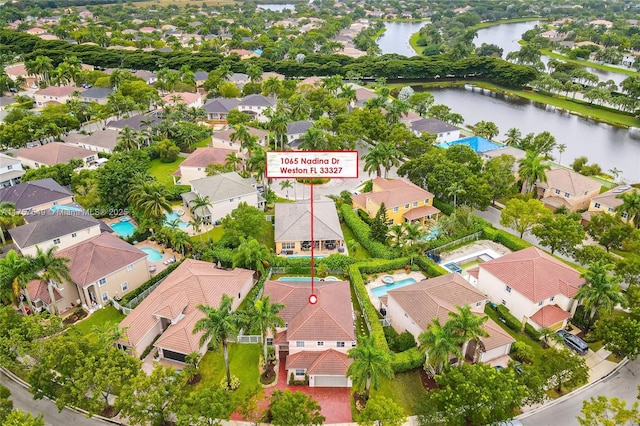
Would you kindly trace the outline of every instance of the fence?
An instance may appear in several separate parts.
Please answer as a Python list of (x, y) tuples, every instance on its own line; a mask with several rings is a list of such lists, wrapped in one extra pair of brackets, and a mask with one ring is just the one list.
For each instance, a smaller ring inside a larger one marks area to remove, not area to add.
[(262, 340), (260, 335), (239, 335), (237, 338), (237, 343), (244, 344), (253, 344), (262, 343)]
[(461, 238), (451, 242), (445, 244), (439, 247), (428, 250), (426, 254), (440, 253), (440, 252), (448, 247), (454, 246), (469, 241), (474, 240), (478, 240), (482, 233), (481, 231), (475, 233)]
[(109, 300), (114, 307), (119, 311), (125, 315), (127, 315), (132, 312), (133, 309), (125, 307), (121, 305), (116, 301), (110, 297), (109, 296)]
[(126, 304), (127, 308), (133, 309), (134, 308), (146, 298), (152, 292), (157, 288), (159, 284), (163, 282), (166, 277), (161, 279), (157, 282), (145, 290)]

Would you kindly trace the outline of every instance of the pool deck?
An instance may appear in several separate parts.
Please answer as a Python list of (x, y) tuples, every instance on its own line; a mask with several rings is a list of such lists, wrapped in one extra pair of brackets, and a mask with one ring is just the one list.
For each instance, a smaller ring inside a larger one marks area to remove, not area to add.
[[(501, 257), (512, 252), (509, 249), (499, 244), (489, 240), (480, 240), (473, 243), (450, 252), (446, 252), (441, 255), (441, 260), (440, 265), (446, 269), (445, 265), (452, 263), (456, 263), (460, 265), (465, 263), (472, 259), (484, 254), (488, 255), (494, 259)], [(465, 279), (469, 280), (468, 274), (466, 269), (470, 269), (469, 267), (462, 270), (461, 274)], [(472, 268), (476, 266), (475, 264)]]
[[(370, 281), (366, 284), (367, 290), (370, 300), (376, 309), (380, 309), (381, 305), (379, 298), (370, 291), (375, 288), (382, 287), (388, 285), (382, 281), (383, 277), (391, 274), (383, 274), (378, 276), (378, 278)], [(403, 272), (397, 272), (393, 274), (394, 282), (397, 282), (409, 278), (413, 278), (418, 282), (426, 279), (425, 275), (420, 272), (413, 271), (409, 273)]]
[(139, 249), (146, 248), (151, 248), (156, 250), (160, 252), (163, 256), (161, 260), (154, 262), (152, 262), (147, 259), (147, 264), (150, 272), (152, 276), (157, 274), (168, 267), (172, 264), (164, 264), (164, 262), (175, 257), (179, 261), (183, 256), (179, 253), (171, 249), (162, 246), (156, 242), (146, 240), (134, 246)]

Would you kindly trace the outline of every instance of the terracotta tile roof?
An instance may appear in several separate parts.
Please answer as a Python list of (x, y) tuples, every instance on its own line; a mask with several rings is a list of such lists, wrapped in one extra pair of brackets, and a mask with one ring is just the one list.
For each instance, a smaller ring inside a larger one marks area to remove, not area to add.
[(320, 77), (312, 76), (306, 78), (302, 80), (297, 83), (299, 85), (310, 85), (312, 86), (322, 82), (322, 78)]
[(41, 164), (50, 165), (54, 165), (60, 163), (67, 163), (72, 159), (83, 159), (90, 156), (96, 156), (95, 152), (73, 145), (57, 142), (52, 142), (47, 144), (38, 146), (31, 148), (20, 148), (15, 154), (15, 158), (24, 158)]
[(591, 178), (587, 177), (568, 169), (560, 168), (556, 168), (546, 172), (547, 182), (537, 182), (537, 186), (544, 188), (556, 188), (573, 195), (580, 196), (585, 193), (601, 187), (601, 184), (597, 181)]
[(440, 210), (435, 207), (431, 206), (421, 206), (411, 210), (403, 215), (407, 220), (413, 220), (421, 218), (440, 213)]
[(283, 303), (285, 307), (280, 313), (281, 318), (288, 324), (287, 333), (287, 341), (355, 341), (355, 335), (349, 283), (345, 281), (325, 281), (315, 283), (315, 290), (319, 302), (313, 305), (307, 303), (310, 292), (310, 286), (308, 282), (278, 281), (266, 281), (264, 288), (264, 294), (270, 296), (272, 302), (278, 302)]
[[(215, 268), (212, 263), (190, 259), (186, 259), (145, 299), (119, 324), (123, 328), (130, 344), (135, 345), (155, 326), (159, 319), (154, 313), (160, 311), (164, 312), (165, 307), (176, 302), (174, 295), (184, 293), (188, 297), (189, 303), (184, 312), (186, 317), (170, 327), (167, 331), (171, 330), (171, 336), (178, 336), (176, 329), (184, 328), (183, 336), (190, 335), (193, 328), (192, 324), (204, 315), (196, 307), (201, 304), (218, 307), (223, 294), (234, 295), (253, 277), (253, 271), (238, 268), (230, 271)], [(196, 335), (191, 339), (173, 337), (159, 340), (155, 343), (162, 342), (163, 348), (187, 354), (192, 351), (192, 343), (200, 338)]]
[(146, 253), (108, 232), (104, 232), (97, 236), (55, 253), (57, 257), (69, 258), (69, 272), (73, 282), (80, 286), (85, 287), (125, 267), (146, 257)]
[(483, 328), (489, 335), (489, 337), (481, 337), (480, 340), (484, 347), (485, 352), (495, 348), (503, 346), (509, 343), (514, 343), (515, 339), (510, 335), (498, 324), (489, 317), (483, 326)]
[(453, 273), (422, 281), (411, 285), (386, 292), (389, 300), (393, 299), (415, 322), (421, 329), (426, 330), (434, 318), (439, 318), (442, 323), (447, 321), (449, 312), (456, 312), (456, 306), (470, 305), (473, 307), (476, 303), (485, 301), (487, 297), (472, 286), (459, 274)]
[(614, 209), (623, 203), (623, 199), (619, 198), (620, 194), (631, 193), (634, 188), (630, 186), (626, 185), (620, 185), (594, 197), (591, 199), (592, 203), (598, 203), (604, 206), (609, 207)]
[(332, 349), (321, 351), (303, 351), (287, 356), (286, 363), (286, 369), (306, 369), (307, 374), (322, 375), (345, 375), (348, 368), (353, 361), (344, 353)]
[(169, 319), (173, 319), (177, 317), (188, 306), (189, 300), (184, 290), (180, 292), (167, 299), (166, 304), (165, 304), (152, 313), (157, 316), (162, 317)]
[(486, 271), (530, 300), (536, 303), (557, 295), (562, 294), (570, 298), (575, 295), (579, 287), (586, 283), (585, 279), (580, 277), (580, 273), (574, 269), (535, 247), (530, 247), (480, 264), (480, 280), (482, 280), (482, 271)]
[(365, 100), (373, 98), (376, 98), (378, 95), (373, 91), (369, 90), (365, 88), (357, 88), (356, 91), (356, 100), (358, 101)]
[(35, 92), (35, 95), (50, 96), (55, 96), (59, 97), (68, 96), (75, 92), (82, 92), (87, 90), (81, 87), (69, 86), (50, 86), (46, 88)]
[[(47, 283), (43, 282), (39, 280), (33, 280), (28, 283), (27, 288), (30, 300), (33, 301), (41, 300), (48, 305), (51, 303), (50, 292), (49, 294)], [(63, 298), (59, 291), (54, 286), (53, 289), (54, 296), (57, 302)]]
[(237, 153), (237, 150), (229, 149), (206, 147), (202, 148), (198, 148), (181, 163), (180, 167), (206, 167), (211, 164), (225, 164), (226, 156), (231, 153)]
[[(183, 92), (177, 93), (171, 93), (167, 95), (162, 98), (167, 104), (178, 104), (182, 103), (187, 104), (191, 104), (195, 102), (202, 97), (197, 93)], [(176, 97), (180, 98), (176, 101), (173, 101)]]
[(200, 350), (200, 339), (203, 333), (202, 332), (194, 334), (192, 332), (196, 322), (205, 316), (201, 311), (197, 310), (191, 312), (184, 318), (180, 320), (177, 324), (169, 326), (165, 332), (159, 337), (154, 346), (161, 348), (170, 350), (185, 354)]
[(544, 306), (531, 316), (531, 320), (542, 327), (548, 327), (556, 324), (564, 320), (572, 317), (571, 313), (564, 310), (555, 304), (553, 305), (546, 305)]
[(383, 201), (387, 209), (403, 205), (417, 201), (423, 201), (426, 199), (433, 199), (434, 195), (403, 178), (389, 180), (379, 177), (373, 179), (374, 191), (366, 193), (359, 194), (352, 197), (353, 203), (365, 206), (368, 197), (379, 206)]

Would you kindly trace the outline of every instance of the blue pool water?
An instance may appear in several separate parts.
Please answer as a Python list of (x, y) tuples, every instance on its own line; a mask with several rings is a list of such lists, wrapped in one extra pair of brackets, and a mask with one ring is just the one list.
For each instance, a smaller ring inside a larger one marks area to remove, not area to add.
[(157, 250), (153, 248), (141, 248), (141, 250), (147, 254), (147, 259), (152, 262), (160, 261), (163, 257), (161, 253)]
[(386, 295), (388, 291), (392, 290), (413, 284), (417, 282), (417, 280), (413, 278), (407, 278), (396, 282), (390, 285), (385, 285), (371, 289), (371, 293), (378, 298)]
[[(309, 282), (311, 281), (311, 277), (281, 277), (277, 280), (280, 281), (285, 281), (289, 282), (298, 281), (304, 281)], [(323, 279), (326, 281), (337, 281), (339, 280), (335, 277), (330, 276)], [(316, 282), (321, 280), (321, 278), (315, 277), (314, 276), (314, 281), (317, 281)]]
[(185, 222), (181, 220), (179, 215), (175, 212), (171, 212), (173, 213), (166, 213), (165, 216), (165, 221), (164, 225), (166, 226), (171, 222), (177, 219), (179, 221), (178, 224), (178, 228), (180, 229), (184, 229), (190, 226), (189, 223)]
[(420, 239), (423, 241), (429, 241), (437, 238), (439, 233), (438, 229), (437, 228), (433, 228), (426, 234)]
[(132, 236), (136, 229), (135, 225), (129, 221), (119, 221), (121, 222), (114, 223), (110, 225), (114, 232), (121, 236), (125, 238)]
[(70, 206), (53, 206), (49, 209), (53, 212), (60, 211), (81, 211), (81, 209), (76, 207)]
[(449, 142), (444, 142), (437, 145), (441, 148), (449, 148), (449, 147), (462, 144), (463, 145), (467, 145), (477, 153), (481, 153), (492, 150), (497, 149), (504, 148), (504, 145), (494, 143), (482, 137), (478, 136), (474, 136)]

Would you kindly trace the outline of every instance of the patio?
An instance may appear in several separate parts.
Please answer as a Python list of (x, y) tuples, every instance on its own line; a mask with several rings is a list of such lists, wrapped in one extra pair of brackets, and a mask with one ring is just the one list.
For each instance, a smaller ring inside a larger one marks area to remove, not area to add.
[[(149, 268), (149, 272), (153, 275), (158, 273), (167, 268), (174, 263), (173, 259), (179, 260), (183, 257), (180, 253), (176, 252), (172, 249), (164, 247), (154, 241), (145, 240), (145, 241), (138, 243), (135, 247), (139, 249), (146, 248), (154, 249), (159, 252), (162, 256), (161, 260), (154, 261), (150, 261), (147, 256), (147, 263)], [(164, 263), (170, 261), (170, 263)]]

